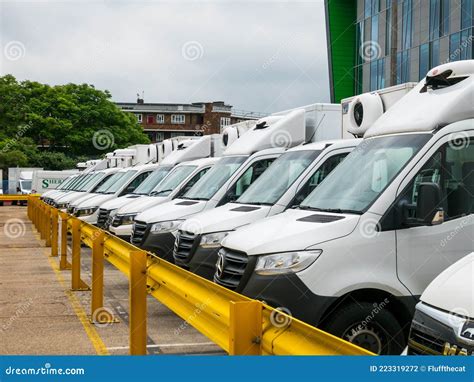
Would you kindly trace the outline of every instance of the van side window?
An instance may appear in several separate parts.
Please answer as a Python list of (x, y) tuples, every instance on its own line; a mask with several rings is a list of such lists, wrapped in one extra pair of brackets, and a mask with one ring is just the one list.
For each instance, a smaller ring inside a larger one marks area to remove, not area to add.
[(289, 205), (290, 207), (294, 207), (300, 205), (305, 198), (330, 174), (337, 166), (349, 153), (344, 153), (335, 155), (327, 159), (315, 172), (308, 180), (298, 192)]
[(193, 176), (181, 189), (176, 195), (175, 198), (179, 198), (192, 188), (193, 185), (201, 178), (205, 175), (210, 168), (211, 167), (209, 167), (202, 170)]
[(264, 160), (257, 161), (250, 165), (241, 176), (234, 184), (226, 193), (223, 198), (219, 201), (218, 206), (237, 200), (257, 178), (266, 170), (275, 159), (275, 158), (262, 159)]
[[(403, 203), (406, 203), (408, 214), (407, 218), (417, 218), (416, 213), (419, 185), (422, 183), (435, 183), (439, 185), (442, 192), (442, 207), (445, 213), (445, 221), (465, 216), (474, 213), (474, 138), (465, 137), (461, 145), (458, 138), (445, 144), (430, 158), (399, 197), (392, 208), (394, 210)], [(386, 229), (393, 229), (406, 228), (399, 223), (402, 219), (401, 212), (399, 209), (397, 218), (390, 211), (383, 220), (382, 226)], [(394, 222), (398, 219), (398, 223)]]
[(124, 190), (121, 194), (122, 195), (130, 194), (151, 174), (151, 171), (147, 172), (144, 172), (136, 177)]

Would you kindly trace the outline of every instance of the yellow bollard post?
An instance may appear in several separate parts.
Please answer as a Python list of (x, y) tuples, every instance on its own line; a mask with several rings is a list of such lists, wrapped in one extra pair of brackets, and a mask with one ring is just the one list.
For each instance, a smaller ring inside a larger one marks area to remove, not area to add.
[(83, 291), (91, 289), (80, 279), (81, 263), (80, 253), (81, 251), (81, 222), (77, 219), (72, 220), (72, 266), (71, 289), (73, 291)]
[(95, 324), (107, 324), (119, 322), (119, 320), (114, 317), (112, 312), (103, 306), (103, 290), (104, 284), (103, 280), (104, 278), (103, 274), (104, 270), (104, 250), (105, 232), (97, 230), (93, 238), (92, 255), (92, 285), (91, 308), (91, 322)]
[(230, 326), (229, 349), (229, 355), (261, 355), (262, 353), (261, 343), (262, 333), (262, 303), (258, 301), (247, 301), (235, 302), (231, 301), (230, 308)]
[(69, 270), (71, 269), (71, 265), (67, 260), (67, 223), (68, 215), (65, 213), (61, 212), (60, 214), (61, 220), (61, 237), (60, 252), (61, 252), (60, 256), (60, 260), (59, 269), (62, 270)]
[(146, 346), (147, 342), (147, 307), (146, 303), (147, 297), (146, 275), (147, 261), (147, 254), (143, 251), (132, 251), (130, 254), (130, 273), (129, 290), (130, 312), (130, 323), (129, 327), (130, 335), (130, 355), (147, 355), (147, 350)]
[(52, 208), (51, 213), (51, 256), (53, 257), (57, 257), (58, 255), (58, 210)]
[(40, 202), (39, 202), (35, 204), (35, 213), (34, 211), (35, 217), (35, 227), (38, 232), (39, 232), (39, 214)]
[(51, 227), (52, 221), (51, 215), (52, 211), (52, 207), (48, 206), (46, 206), (45, 213), (45, 245), (46, 247), (50, 247), (52, 238), (51, 239), (52, 229), (52, 225)]
[(45, 221), (44, 217), (45, 213), (45, 209), (44, 204), (41, 204), (39, 214), (39, 231), (41, 240), (45, 240), (45, 227), (44, 229)]

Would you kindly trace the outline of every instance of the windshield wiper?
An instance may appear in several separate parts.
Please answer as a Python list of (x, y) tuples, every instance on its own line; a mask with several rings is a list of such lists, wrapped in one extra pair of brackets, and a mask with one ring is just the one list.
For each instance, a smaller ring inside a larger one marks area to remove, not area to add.
[(325, 208), (321, 208), (306, 206), (301, 206), (300, 204), (299, 208), (305, 210), (309, 210), (321, 212), (337, 213), (342, 214), (346, 213), (351, 214), (356, 214), (361, 215), (364, 213), (362, 212), (357, 210), (345, 209), (339, 209)]
[(167, 193), (169, 193), (173, 191), (173, 189), (166, 189), (164, 190), (158, 191), (154, 191), (149, 195), (154, 196), (161, 194), (169, 192)]
[(268, 202), (250, 202), (246, 203), (243, 204), (247, 204), (254, 205), (263, 206), (272, 206), (275, 204)]

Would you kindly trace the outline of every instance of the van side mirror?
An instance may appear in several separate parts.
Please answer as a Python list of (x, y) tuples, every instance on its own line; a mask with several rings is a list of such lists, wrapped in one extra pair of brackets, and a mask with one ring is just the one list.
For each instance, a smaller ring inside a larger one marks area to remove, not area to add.
[(418, 199), (416, 209), (416, 215), (418, 222), (427, 225), (436, 225), (444, 222), (444, 213), (443, 208), (439, 205), (441, 204), (442, 194), (440, 186), (436, 183), (420, 183), (418, 190)]

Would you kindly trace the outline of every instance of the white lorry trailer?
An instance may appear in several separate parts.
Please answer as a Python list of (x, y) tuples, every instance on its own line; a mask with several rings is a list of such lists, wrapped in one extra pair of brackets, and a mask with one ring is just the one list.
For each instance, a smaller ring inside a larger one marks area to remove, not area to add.
[[(224, 286), (232, 285), (235, 290), (251, 297), (263, 300), (277, 307), (285, 307), (295, 316), (345, 339), (379, 354), (400, 354), (405, 347), (409, 327), (417, 300), (428, 284), (444, 269), (474, 249), (474, 219), (465, 219), (474, 214), (474, 92), (474, 60), (444, 64), (429, 71), (426, 78), (375, 121), (365, 134), (363, 142), (302, 202), (299, 209), (291, 209), (233, 232), (224, 239), (214, 280)], [(455, 240), (445, 240), (453, 232), (458, 232)]]
[(32, 193), (43, 194), (47, 191), (56, 189), (65, 179), (74, 174), (78, 174), (78, 170), (51, 171), (40, 170), (33, 172), (32, 181)]

